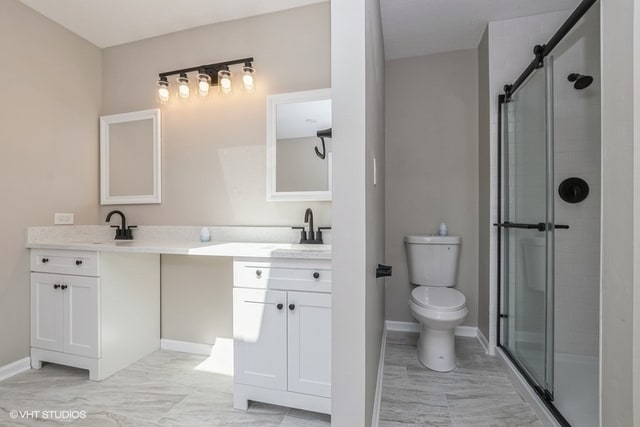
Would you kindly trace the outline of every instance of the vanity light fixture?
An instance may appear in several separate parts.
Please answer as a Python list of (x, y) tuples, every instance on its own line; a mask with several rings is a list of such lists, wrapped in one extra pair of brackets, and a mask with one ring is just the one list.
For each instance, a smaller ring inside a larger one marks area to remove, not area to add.
[(177, 90), (177, 98), (183, 101), (189, 100), (191, 90), (188, 73), (198, 72), (194, 79), (197, 83), (197, 92), (200, 96), (205, 97), (209, 95), (211, 86), (218, 86), (221, 93), (225, 95), (230, 95), (233, 91), (232, 73), (229, 67), (238, 64), (243, 64), (242, 71), (241, 87), (246, 93), (251, 93), (255, 92), (255, 71), (252, 65), (254, 58), (244, 58), (235, 60), (181, 69), (159, 74), (159, 80), (157, 83), (157, 93), (158, 101), (163, 104), (169, 101), (170, 97), (169, 82), (168, 77), (174, 75), (178, 75), (176, 80)]
[(255, 83), (253, 73), (254, 75), (255, 71), (252, 67), (251, 62), (245, 62), (245, 63), (242, 69), (242, 87), (245, 92), (249, 93), (253, 93), (255, 90)]
[(232, 75), (227, 66), (225, 69), (218, 71), (218, 84), (220, 92), (226, 95), (230, 95), (232, 92), (232, 88), (231, 77)]
[(157, 92), (158, 96), (158, 101), (162, 104), (166, 103), (169, 99), (170, 94), (169, 89), (170, 84), (169, 83), (166, 77), (161, 77), (159, 81), (157, 83), (158, 88)]
[(205, 97), (209, 94), (209, 90), (211, 85), (211, 77), (205, 73), (201, 71), (198, 75), (198, 92), (200, 96)]
[(190, 93), (189, 80), (186, 74), (187, 73), (180, 73), (179, 77), (177, 78), (178, 88), (178, 97), (182, 100), (188, 100)]

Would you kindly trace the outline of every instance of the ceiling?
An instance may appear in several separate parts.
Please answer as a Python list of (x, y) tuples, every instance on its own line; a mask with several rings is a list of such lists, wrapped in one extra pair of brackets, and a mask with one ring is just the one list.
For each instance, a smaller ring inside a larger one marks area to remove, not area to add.
[(465, 49), (472, 49), (477, 47), (488, 22), (557, 11), (575, 9), (580, 0), (381, 0), (385, 56), (387, 60)]
[[(323, 2), (329, 0), (214, 0), (102, 0), (19, 0), (24, 4), (96, 45), (103, 48), (209, 24), (232, 20)], [(476, 48), (488, 22), (575, 8), (580, 0), (381, 0), (381, 6), (385, 53), (386, 60), (456, 50)]]
[(112, 46), (170, 33), (204, 25), (237, 19), (323, 2), (328, 0), (179, 0), (23, 0), (19, 1), (101, 48)]

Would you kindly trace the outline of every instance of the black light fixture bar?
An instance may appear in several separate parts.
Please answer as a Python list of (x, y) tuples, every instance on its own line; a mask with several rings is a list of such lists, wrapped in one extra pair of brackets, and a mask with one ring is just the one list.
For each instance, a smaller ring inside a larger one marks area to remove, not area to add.
[(161, 80), (169, 76), (192, 72), (200, 72), (211, 76), (211, 85), (217, 85), (217, 72), (227, 67), (232, 65), (250, 63), (254, 62), (254, 57), (250, 57), (241, 59), (210, 64), (187, 68), (166, 72), (160, 73), (159, 76)]

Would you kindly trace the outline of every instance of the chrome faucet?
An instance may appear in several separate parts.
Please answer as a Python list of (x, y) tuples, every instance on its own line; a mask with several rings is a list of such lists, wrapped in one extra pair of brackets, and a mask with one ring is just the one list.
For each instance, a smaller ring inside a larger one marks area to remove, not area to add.
[(117, 226), (113, 225), (110, 227), (116, 228), (116, 232), (115, 239), (118, 240), (133, 240), (132, 229), (137, 227), (136, 225), (127, 227), (126, 223), (126, 219), (124, 213), (118, 210), (113, 210), (107, 214), (106, 222), (110, 222), (112, 216), (115, 214), (119, 215), (121, 218), (121, 226)]

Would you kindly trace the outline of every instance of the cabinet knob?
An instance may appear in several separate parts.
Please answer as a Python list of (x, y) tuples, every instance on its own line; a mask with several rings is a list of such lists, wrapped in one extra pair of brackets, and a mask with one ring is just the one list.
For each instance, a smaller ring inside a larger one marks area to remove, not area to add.
[(313, 274), (313, 278), (315, 279), (319, 279), (320, 275), (319, 272), (314, 272)]
[(53, 287), (55, 289), (59, 289), (60, 287), (60, 285), (58, 284), (54, 284)]
[(75, 262), (76, 266), (79, 266), (83, 264), (83, 261), (81, 260), (76, 260)]
[(276, 306), (278, 310), (282, 310), (283, 309), (283, 305), (282, 303), (278, 303), (280, 304), (276, 304), (278, 305)]
[(68, 289), (66, 288), (69, 287), (65, 284), (64, 284), (60, 286), (62, 290)]
[(261, 277), (262, 275), (262, 270), (256, 270), (256, 275), (257, 277)]
[(43, 258), (42, 257), (41, 262), (44, 264), (49, 262), (49, 259), (47, 258)]
[(292, 312), (295, 308), (295, 304), (289, 304), (289, 308)]

